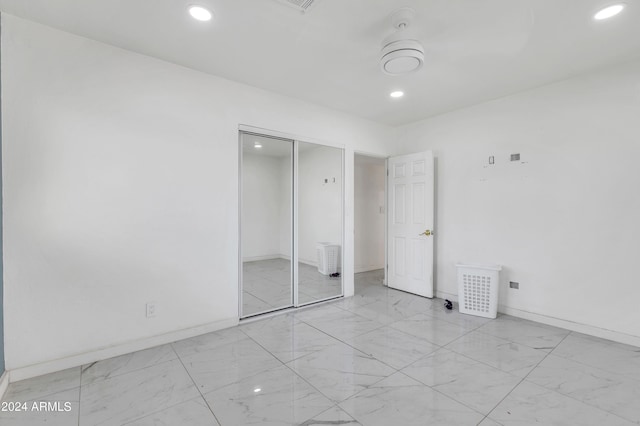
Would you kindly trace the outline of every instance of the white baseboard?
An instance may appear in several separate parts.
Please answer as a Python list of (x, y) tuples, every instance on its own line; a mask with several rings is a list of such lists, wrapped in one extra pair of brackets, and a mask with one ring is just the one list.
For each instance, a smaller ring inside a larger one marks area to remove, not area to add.
[(17, 368), (9, 370), (10, 383), (38, 376), (84, 365), (90, 363), (138, 351), (196, 336), (216, 331), (234, 326), (238, 324), (238, 318), (232, 318), (190, 328), (171, 332), (160, 335), (128, 342), (58, 359), (41, 363)]
[[(572, 331), (629, 345), (640, 347), (640, 336), (636, 336), (601, 328), (594, 326), (575, 322), (513, 308), (503, 305), (498, 305), (498, 312), (520, 318), (537, 322), (548, 325), (566, 329)], [(438, 291), (436, 291), (436, 297), (453, 301), (458, 302), (458, 296), (454, 294)]]
[(640, 336), (635, 336), (590, 325), (583, 324), (557, 318), (499, 305), (498, 310), (501, 313), (561, 328), (600, 338), (638, 347), (640, 347)]
[(297, 260), (301, 263), (311, 266), (315, 268), (319, 267), (318, 266), (317, 262), (315, 261), (300, 258)]
[(0, 377), (0, 401), (4, 400), (3, 399), (9, 384), (9, 373), (8, 371), (4, 371), (4, 372)]
[(278, 259), (284, 258), (288, 260), (290, 258), (284, 256), (280, 254), (272, 254), (268, 255), (258, 256), (249, 257), (245, 257), (243, 258), (243, 262), (247, 262), (260, 261)]
[(354, 268), (355, 272), (356, 273), (360, 273), (384, 269), (384, 265), (380, 266), (357, 266)]
[(458, 302), (458, 299), (457, 294), (453, 294), (437, 290), (436, 289), (435, 296), (436, 298), (445, 299), (452, 300), (450, 301)]

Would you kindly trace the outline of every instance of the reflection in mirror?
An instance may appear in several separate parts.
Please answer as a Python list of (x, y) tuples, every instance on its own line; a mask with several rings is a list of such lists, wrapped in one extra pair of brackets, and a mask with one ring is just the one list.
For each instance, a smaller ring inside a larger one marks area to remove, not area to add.
[(242, 155), (242, 317), (293, 306), (291, 251), (292, 241), (292, 173), (293, 141), (241, 133)]
[(298, 158), (298, 296), (300, 305), (342, 295), (342, 228), (343, 149), (299, 142)]

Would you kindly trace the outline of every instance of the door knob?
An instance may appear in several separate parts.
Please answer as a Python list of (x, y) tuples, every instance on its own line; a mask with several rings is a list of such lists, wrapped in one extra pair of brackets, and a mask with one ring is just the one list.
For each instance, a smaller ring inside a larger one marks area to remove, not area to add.
[(431, 236), (434, 235), (434, 231), (430, 230), (426, 230), (422, 233), (418, 235), (420, 236), (423, 235), (427, 236)]

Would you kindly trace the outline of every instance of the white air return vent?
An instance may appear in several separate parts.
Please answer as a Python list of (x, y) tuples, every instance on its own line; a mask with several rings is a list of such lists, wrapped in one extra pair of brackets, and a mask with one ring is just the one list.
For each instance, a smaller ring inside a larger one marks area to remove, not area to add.
[(289, 6), (296, 9), (301, 12), (304, 13), (308, 12), (320, 0), (277, 0), (278, 2)]

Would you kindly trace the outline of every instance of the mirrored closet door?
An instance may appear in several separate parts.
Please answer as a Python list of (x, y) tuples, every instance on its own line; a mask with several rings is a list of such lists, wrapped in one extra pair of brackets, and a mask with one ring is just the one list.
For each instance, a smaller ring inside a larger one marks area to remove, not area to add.
[(342, 294), (342, 275), (341, 270), (343, 231), (343, 149), (303, 142), (298, 142), (298, 173), (297, 222), (298, 236), (298, 304), (302, 305), (343, 295)]
[(292, 204), (293, 192), (293, 162), (294, 144), (292, 140), (279, 139), (246, 133), (241, 133), (241, 238), (241, 316), (245, 317), (293, 306), (293, 284), (292, 249), (293, 209)]
[(240, 133), (241, 198), (240, 317), (245, 318), (287, 308), (300, 306), (342, 296), (343, 196), (343, 149), (246, 132)]

